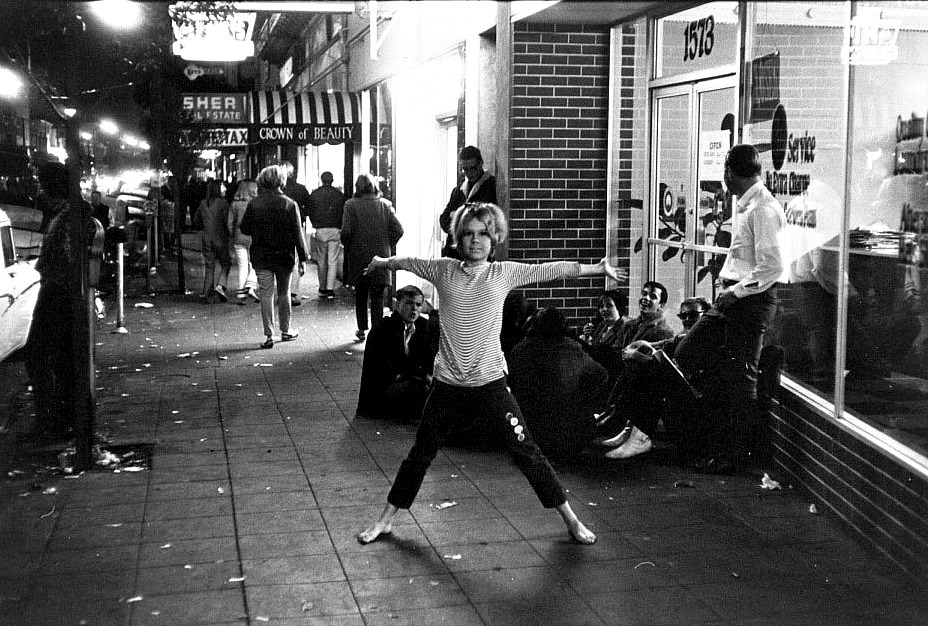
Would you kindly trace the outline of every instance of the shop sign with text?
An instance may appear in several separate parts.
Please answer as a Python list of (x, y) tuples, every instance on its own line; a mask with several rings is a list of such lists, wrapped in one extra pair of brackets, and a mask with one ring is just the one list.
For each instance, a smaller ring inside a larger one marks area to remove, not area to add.
[(205, 148), (237, 147), (248, 145), (249, 133), (247, 127), (232, 127), (230, 128), (205, 128), (193, 129), (182, 132), (181, 140), (184, 145)]
[(357, 126), (350, 124), (325, 125), (319, 124), (295, 125), (258, 125), (253, 128), (253, 143), (288, 143), (307, 144), (311, 143), (316, 145), (328, 143), (333, 144), (341, 143), (353, 139)]
[(182, 95), (182, 106), (193, 122), (213, 124), (247, 124), (249, 120), (248, 97), (243, 93), (187, 93)]

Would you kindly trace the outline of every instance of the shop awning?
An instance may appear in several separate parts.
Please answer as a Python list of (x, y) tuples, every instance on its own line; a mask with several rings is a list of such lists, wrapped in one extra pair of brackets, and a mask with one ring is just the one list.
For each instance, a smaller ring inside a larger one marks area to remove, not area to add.
[(336, 144), (353, 139), (360, 139), (360, 94), (349, 92), (304, 92), (300, 93), (284, 90), (267, 91), (251, 92), (251, 134), (249, 143)]

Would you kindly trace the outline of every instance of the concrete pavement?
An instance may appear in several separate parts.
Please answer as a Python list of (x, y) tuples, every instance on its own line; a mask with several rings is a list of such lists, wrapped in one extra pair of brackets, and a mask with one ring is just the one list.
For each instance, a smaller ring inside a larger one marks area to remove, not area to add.
[[(925, 624), (928, 595), (883, 558), (856, 542), (827, 511), (810, 512), (811, 500), (785, 483), (782, 490), (761, 489), (761, 472), (728, 477), (696, 475), (671, 463), (659, 452), (622, 463), (592, 457), (558, 468), (575, 510), (600, 538), (593, 547), (572, 544), (556, 512), (542, 509), (523, 478), (503, 453), (447, 448), (440, 453), (411, 512), (401, 512), (391, 537), (363, 547), (353, 536), (380, 512), (391, 480), (414, 437), (414, 426), (353, 417), (364, 345), (354, 343), (353, 305), (347, 289), (331, 302), (317, 300), (313, 267), (301, 289), (310, 296), (293, 312), (299, 340), (258, 350), (262, 335), (258, 305), (208, 304), (195, 296), (134, 291), (127, 303), (126, 335), (114, 335), (112, 310), (97, 335), (97, 424), (120, 464), (71, 477), (53, 469), (55, 450), (28, 450), (3, 433), (9, 455), (0, 489), (0, 625), (103, 624), (323, 624), (328, 625), (429, 624)], [(15, 365), (2, 365), (0, 371), (9, 381), (22, 374)], [(161, 280), (170, 281), (170, 267), (162, 267)]]

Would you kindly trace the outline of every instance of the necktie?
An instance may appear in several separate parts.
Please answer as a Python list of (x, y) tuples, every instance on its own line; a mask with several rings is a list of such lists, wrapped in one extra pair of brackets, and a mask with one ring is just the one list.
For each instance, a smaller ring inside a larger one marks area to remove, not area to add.
[(409, 350), (409, 346), (410, 340), (412, 336), (415, 331), (415, 326), (412, 324), (406, 326), (404, 338), (404, 351), (408, 356)]

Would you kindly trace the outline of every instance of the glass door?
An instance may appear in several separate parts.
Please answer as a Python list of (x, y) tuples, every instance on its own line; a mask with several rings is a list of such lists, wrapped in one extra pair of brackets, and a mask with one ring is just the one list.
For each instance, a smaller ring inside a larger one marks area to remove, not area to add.
[(737, 95), (735, 76), (655, 89), (652, 93), (652, 110), (654, 114), (654, 128), (652, 149), (651, 236), (648, 241), (652, 276), (668, 288), (670, 310), (674, 310), (685, 297), (700, 296), (711, 301), (715, 295), (714, 282), (731, 238), (731, 209), (722, 187), (724, 157), (733, 142), (736, 125)]

